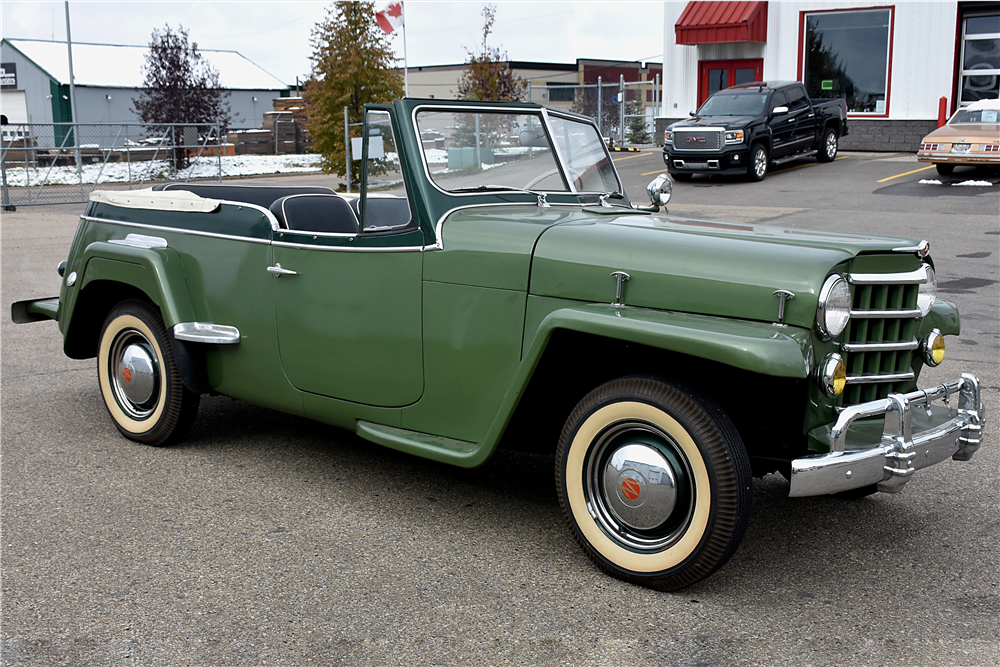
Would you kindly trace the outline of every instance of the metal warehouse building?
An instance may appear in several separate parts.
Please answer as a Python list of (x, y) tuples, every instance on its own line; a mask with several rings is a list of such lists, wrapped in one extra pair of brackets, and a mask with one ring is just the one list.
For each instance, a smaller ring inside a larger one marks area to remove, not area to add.
[(845, 97), (848, 102), (850, 135), (841, 142), (841, 148), (860, 150), (915, 151), (921, 137), (937, 126), (940, 99), (944, 97), (947, 113), (979, 99), (996, 99), (1000, 90), (1000, 2), (884, 2), (666, 2), (664, 14), (664, 95), (658, 134), (662, 143), (662, 128), (694, 111), (711, 93), (732, 85), (758, 80), (798, 80), (804, 83), (811, 98)]
[[(70, 97), (68, 52), (66, 42), (4, 38), (0, 43), (2, 112), (10, 123), (68, 123), (73, 121)], [(131, 123), (140, 121), (132, 109), (143, 82), (144, 57), (148, 51), (148, 47), (81, 43), (73, 43), (73, 66), (78, 123)], [(289, 95), (288, 86), (237, 52), (204, 49), (198, 52), (219, 72), (220, 83), (230, 94), (228, 101), (233, 113), (232, 128), (257, 128), (262, 126), (263, 114), (272, 110), (272, 99)]]

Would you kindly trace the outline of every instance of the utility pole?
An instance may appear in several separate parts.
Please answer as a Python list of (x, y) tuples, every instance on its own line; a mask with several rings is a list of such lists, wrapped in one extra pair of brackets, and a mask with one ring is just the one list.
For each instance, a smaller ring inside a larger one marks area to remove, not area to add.
[(65, 0), (66, 29), (68, 56), (70, 96), (71, 116), (75, 160), (82, 194), (83, 188), (81, 157), (77, 123), (77, 108), (75, 94), (75, 88), (73, 64), (70, 21), (69, 0)]

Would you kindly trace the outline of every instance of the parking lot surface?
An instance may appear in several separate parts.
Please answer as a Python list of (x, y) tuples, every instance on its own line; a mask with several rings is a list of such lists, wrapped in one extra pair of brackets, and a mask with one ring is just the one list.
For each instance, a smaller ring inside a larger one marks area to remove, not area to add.
[[(659, 593), (608, 578), (594, 568), (563, 525), (553, 482), (553, 457), (501, 452), (479, 470), (457, 469), (384, 449), (341, 430), (222, 397), (204, 397), (197, 421), (182, 445), (150, 448), (122, 439), (108, 418), (98, 390), (94, 361), (65, 358), (55, 322), (0, 326), (2, 370), (0, 469), (0, 665), (19, 665), (797, 665), (1000, 665), (1000, 506), (1000, 368), (1000, 177), (961, 168), (945, 179), (905, 154), (846, 153), (832, 164), (790, 163), (758, 183), (702, 177), (675, 185), (670, 214), (759, 224), (895, 235), (930, 240), (942, 297), (959, 304), (963, 336), (950, 339), (946, 362), (920, 377), (923, 387), (973, 371), (983, 383), (987, 414), (984, 446), (971, 463), (947, 462), (920, 472), (898, 495), (879, 494), (856, 502), (825, 498), (787, 499), (787, 482), (775, 475), (753, 481), (754, 516), (747, 537), (731, 562), (708, 580), (677, 593)], [(2, 303), (58, 293), (57, 263), (66, 256), (83, 204), (23, 208), (2, 215)], [(658, 149), (614, 156), (632, 201), (645, 204), (644, 185), (665, 168)], [(300, 176), (270, 181), (336, 184), (330, 176)], [(748, 393), (765, 418), (782, 407)]]

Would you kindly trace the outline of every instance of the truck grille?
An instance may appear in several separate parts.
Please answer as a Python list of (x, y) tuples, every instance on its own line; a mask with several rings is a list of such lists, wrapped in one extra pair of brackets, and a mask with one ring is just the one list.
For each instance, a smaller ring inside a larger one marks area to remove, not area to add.
[(852, 274), (847, 277), (855, 287), (850, 323), (844, 335), (842, 347), (847, 369), (847, 387), (844, 394), (844, 405), (855, 404), (887, 397), (889, 393), (909, 391), (914, 385), (914, 373), (911, 366), (914, 352), (920, 347), (917, 338), (920, 314), (917, 304), (919, 285), (927, 280), (923, 269), (914, 272), (901, 274)]
[(690, 151), (704, 151), (708, 150), (717, 151), (723, 146), (724, 128), (712, 129), (679, 129), (674, 131), (673, 145), (675, 150), (679, 152)]

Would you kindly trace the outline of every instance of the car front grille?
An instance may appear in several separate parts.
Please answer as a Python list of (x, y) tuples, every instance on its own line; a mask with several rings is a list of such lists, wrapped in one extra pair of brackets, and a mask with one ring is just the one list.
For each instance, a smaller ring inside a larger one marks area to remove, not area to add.
[(675, 150), (679, 152), (694, 151), (720, 150), (723, 144), (724, 129), (679, 129), (674, 131), (673, 144)]
[(855, 286), (850, 323), (843, 338), (842, 349), (847, 369), (847, 387), (844, 394), (844, 406), (887, 397), (891, 393), (909, 391), (916, 384), (912, 367), (913, 356), (919, 347), (916, 337), (918, 332), (920, 313), (917, 303), (920, 284), (926, 281), (926, 273), (922, 270), (900, 274), (850, 274), (847, 279)]

